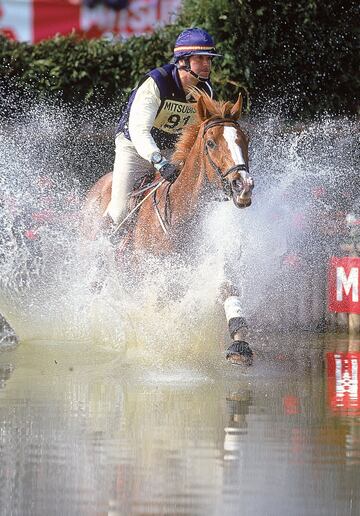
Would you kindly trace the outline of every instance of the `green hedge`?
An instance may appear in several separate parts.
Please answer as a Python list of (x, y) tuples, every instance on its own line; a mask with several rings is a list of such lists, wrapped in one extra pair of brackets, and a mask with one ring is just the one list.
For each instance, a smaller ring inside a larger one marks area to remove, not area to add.
[(164, 43), (162, 33), (159, 32), (149, 37), (132, 38), (126, 41), (113, 44), (105, 40), (84, 40), (74, 36), (59, 36), (32, 46), (25, 43), (17, 43), (0, 36), (1, 59), (0, 72), (0, 86), (6, 91), (23, 95), (46, 99), (61, 98), (64, 102), (79, 103), (97, 102), (104, 103), (111, 102), (120, 98), (129, 91), (144, 70), (155, 65), (160, 65), (164, 58), (163, 53)]
[(298, 101), (294, 107), (299, 114), (311, 114), (326, 111), (352, 113), (359, 113), (358, 94), (360, 85), (358, 44), (360, 4), (353, 0), (296, 0), (274, 0), (270, 2), (258, 0), (186, 0), (181, 18), (183, 24), (192, 23), (208, 27), (218, 42), (218, 46), (225, 56), (218, 79), (223, 83), (222, 92), (227, 96), (229, 79), (246, 86), (254, 102), (258, 105), (270, 98), (282, 98), (286, 93)]
[[(103, 40), (82, 40), (74, 36), (59, 36), (32, 46), (25, 43), (12, 42), (0, 36), (0, 91), (3, 115), (21, 108), (24, 99), (54, 98), (77, 105), (91, 103), (120, 105), (129, 91), (145, 71), (170, 60), (175, 36), (186, 26), (200, 26), (209, 30), (215, 37), (218, 49), (225, 56), (214, 65), (213, 81), (220, 95), (226, 98), (234, 98), (239, 89), (249, 93), (250, 104), (256, 109), (269, 102), (284, 102), (290, 115), (307, 116), (326, 111), (336, 113), (355, 114), (360, 110), (357, 101), (360, 83), (359, 74), (359, 53), (355, 45), (359, 30), (355, 23), (359, 13), (358, 2), (346, 0), (297, 0), (274, 0), (270, 3), (263, 0), (185, 0), (182, 11), (176, 23), (159, 30), (148, 36), (135, 37), (114, 43)], [(11, 98), (11, 102), (4, 102), (4, 97)]]

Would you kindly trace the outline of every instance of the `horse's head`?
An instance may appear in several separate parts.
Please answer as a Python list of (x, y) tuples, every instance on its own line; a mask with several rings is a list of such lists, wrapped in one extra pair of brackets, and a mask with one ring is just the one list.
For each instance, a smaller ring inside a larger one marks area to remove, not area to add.
[(202, 139), (202, 144), (206, 174), (210, 182), (214, 185), (220, 186), (227, 198), (232, 198), (234, 203), (239, 208), (250, 207), (252, 191), (254, 184), (253, 180), (249, 174), (248, 161), (248, 138), (238, 124), (242, 107), (242, 99), (240, 95), (236, 104), (215, 102), (203, 93), (197, 100), (197, 110), (198, 118), (202, 121), (198, 137)]

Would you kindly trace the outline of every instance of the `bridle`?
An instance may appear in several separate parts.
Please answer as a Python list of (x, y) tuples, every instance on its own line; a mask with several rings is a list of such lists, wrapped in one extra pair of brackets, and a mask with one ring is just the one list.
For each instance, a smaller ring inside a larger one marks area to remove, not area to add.
[[(165, 208), (163, 216), (160, 212), (159, 207), (159, 202), (157, 198), (157, 189), (164, 183), (164, 179), (159, 182), (150, 184), (150, 187), (154, 187), (146, 197), (139, 203), (135, 209), (149, 196), (152, 195), (153, 199), (153, 205), (161, 226), (165, 234), (168, 232), (168, 229), (171, 225), (171, 215), (170, 198), (169, 194), (172, 183), (167, 183), (165, 193), (160, 195), (165, 195)], [(223, 191), (229, 200), (231, 198), (233, 190), (237, 191), (236, 184), (237, 180), (235, 180), (230, 183), (226, 178), (233, 172), (245, 171), (248, 174), (248, 166), (245, 164), (234, 165), (224, 172), (218, 167), (209, 154), (208, 148), (205, 144), (205, 153), (208, 160), (213, 169), (220, 178), (223, 190)], [(229, 125), (237, 128), (239, 127), (235, 120), (223, 118), (225, 119), (213, 119), (204, 125), (202, 137), (204, 139), (207, 130), (213, 127)], [(144, 191), (148, 190), (149, 186), (148, 184), (144, 190)], [(132, 213), (131, 211), (130, 213), (126, 218)]]
[[(238, 172), (243, 171), (247, 173), (249, 172), (248, 166), (246, 164), (242, 164), (234, 165), (224, 172), (218, 167), (211, 157), (209, 151), (208, 147), (205, 143), (205, 154), (210, 164), (220, 179), (224, 193), (229, 197), (231, 197), (232, 191), (232, 185), (226, 178), (233, 172)], [(229, 119), (217, 119), (211, 120), (204, 126), (202, 137), (203, 139), (206, 133), (210, 128), (218, 126), (232, 126), (237, 129), (239, 127), (236, 121)]]

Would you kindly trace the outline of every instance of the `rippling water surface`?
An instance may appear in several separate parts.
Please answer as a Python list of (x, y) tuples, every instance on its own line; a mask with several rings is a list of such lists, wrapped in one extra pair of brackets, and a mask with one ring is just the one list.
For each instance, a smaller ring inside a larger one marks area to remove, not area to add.
[[(59, 343), (25, 344), (0, 353), (0, 513), (6, 515), (91, 514), (179, 514), (354, 515), (359, 513), (360, 501), (358, 486), (360, 459), (360, 397), (354, 363), (360, 363), (359, 342), (307, 334), (293, 335), (285, 337), (255, 336), (256, 361), (253, 367), (245, 371), (224, 363), (222, 357), (207, 365), (189, 361), (145, 364), (141, 360), (125, 365), (114, 355), (72, 349)], [(340, 358), (340, 377), (331, 367), (335, 357)], [(353, 369), (345, 365), (350, 345)]]
[[(211, 206), (193, 248), (197, 263), (190, 258), (144, 261), (142, 279), (125, 277), (114, 263), (113, 248), (103, 239), (89, 243), (80, 236), (78, 215), (85, 186), (108, 169), (111, 150), (104, 161), (92, 119), (74, 120), (66, 111), (38, 106), (20, 120), (0, 128), (0, 189), (0, 312), (17, 332), (17, 346), (9, 329), (0, 338), (0, 515), (13, 515), (239, 514), (244, 515), (356, 515), (360, 513), (359, 479), (360, 451), (359, 342), (321, 333), (329, 324), (325, 293), (327, 258), (339, 252), (341, 239), (346, 233), (346, 213), (360, 210), (358, 164), (358, 124), (346, 119), (326, 119), (300, 127), (290, 127), (271, 114), (244, 123), (251, 136), (250, 167), (256, 183), (252, 208), (238, 210), (229, 203)], [(256, 354), (254, 366), (246, 371), (225, 363), (223, 351), (228, 342), (223, 311), (218, 302), (219, 287), (227, 273), (242, 290), (243, 311), (251, 326), (250, 342)], [(102, 266), (107, 276), (100, 291), (92, 288)]]

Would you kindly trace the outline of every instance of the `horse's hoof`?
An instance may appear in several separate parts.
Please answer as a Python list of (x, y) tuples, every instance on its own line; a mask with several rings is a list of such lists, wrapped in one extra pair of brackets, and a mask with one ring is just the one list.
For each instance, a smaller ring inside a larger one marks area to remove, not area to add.
[(226, 351), (226, 358), (231, 364), (236, 365), (240, 365), (251, 366), (253, 362), (253, 353), (248, 343), (244, 341), (234, 341), (228, 348)]

